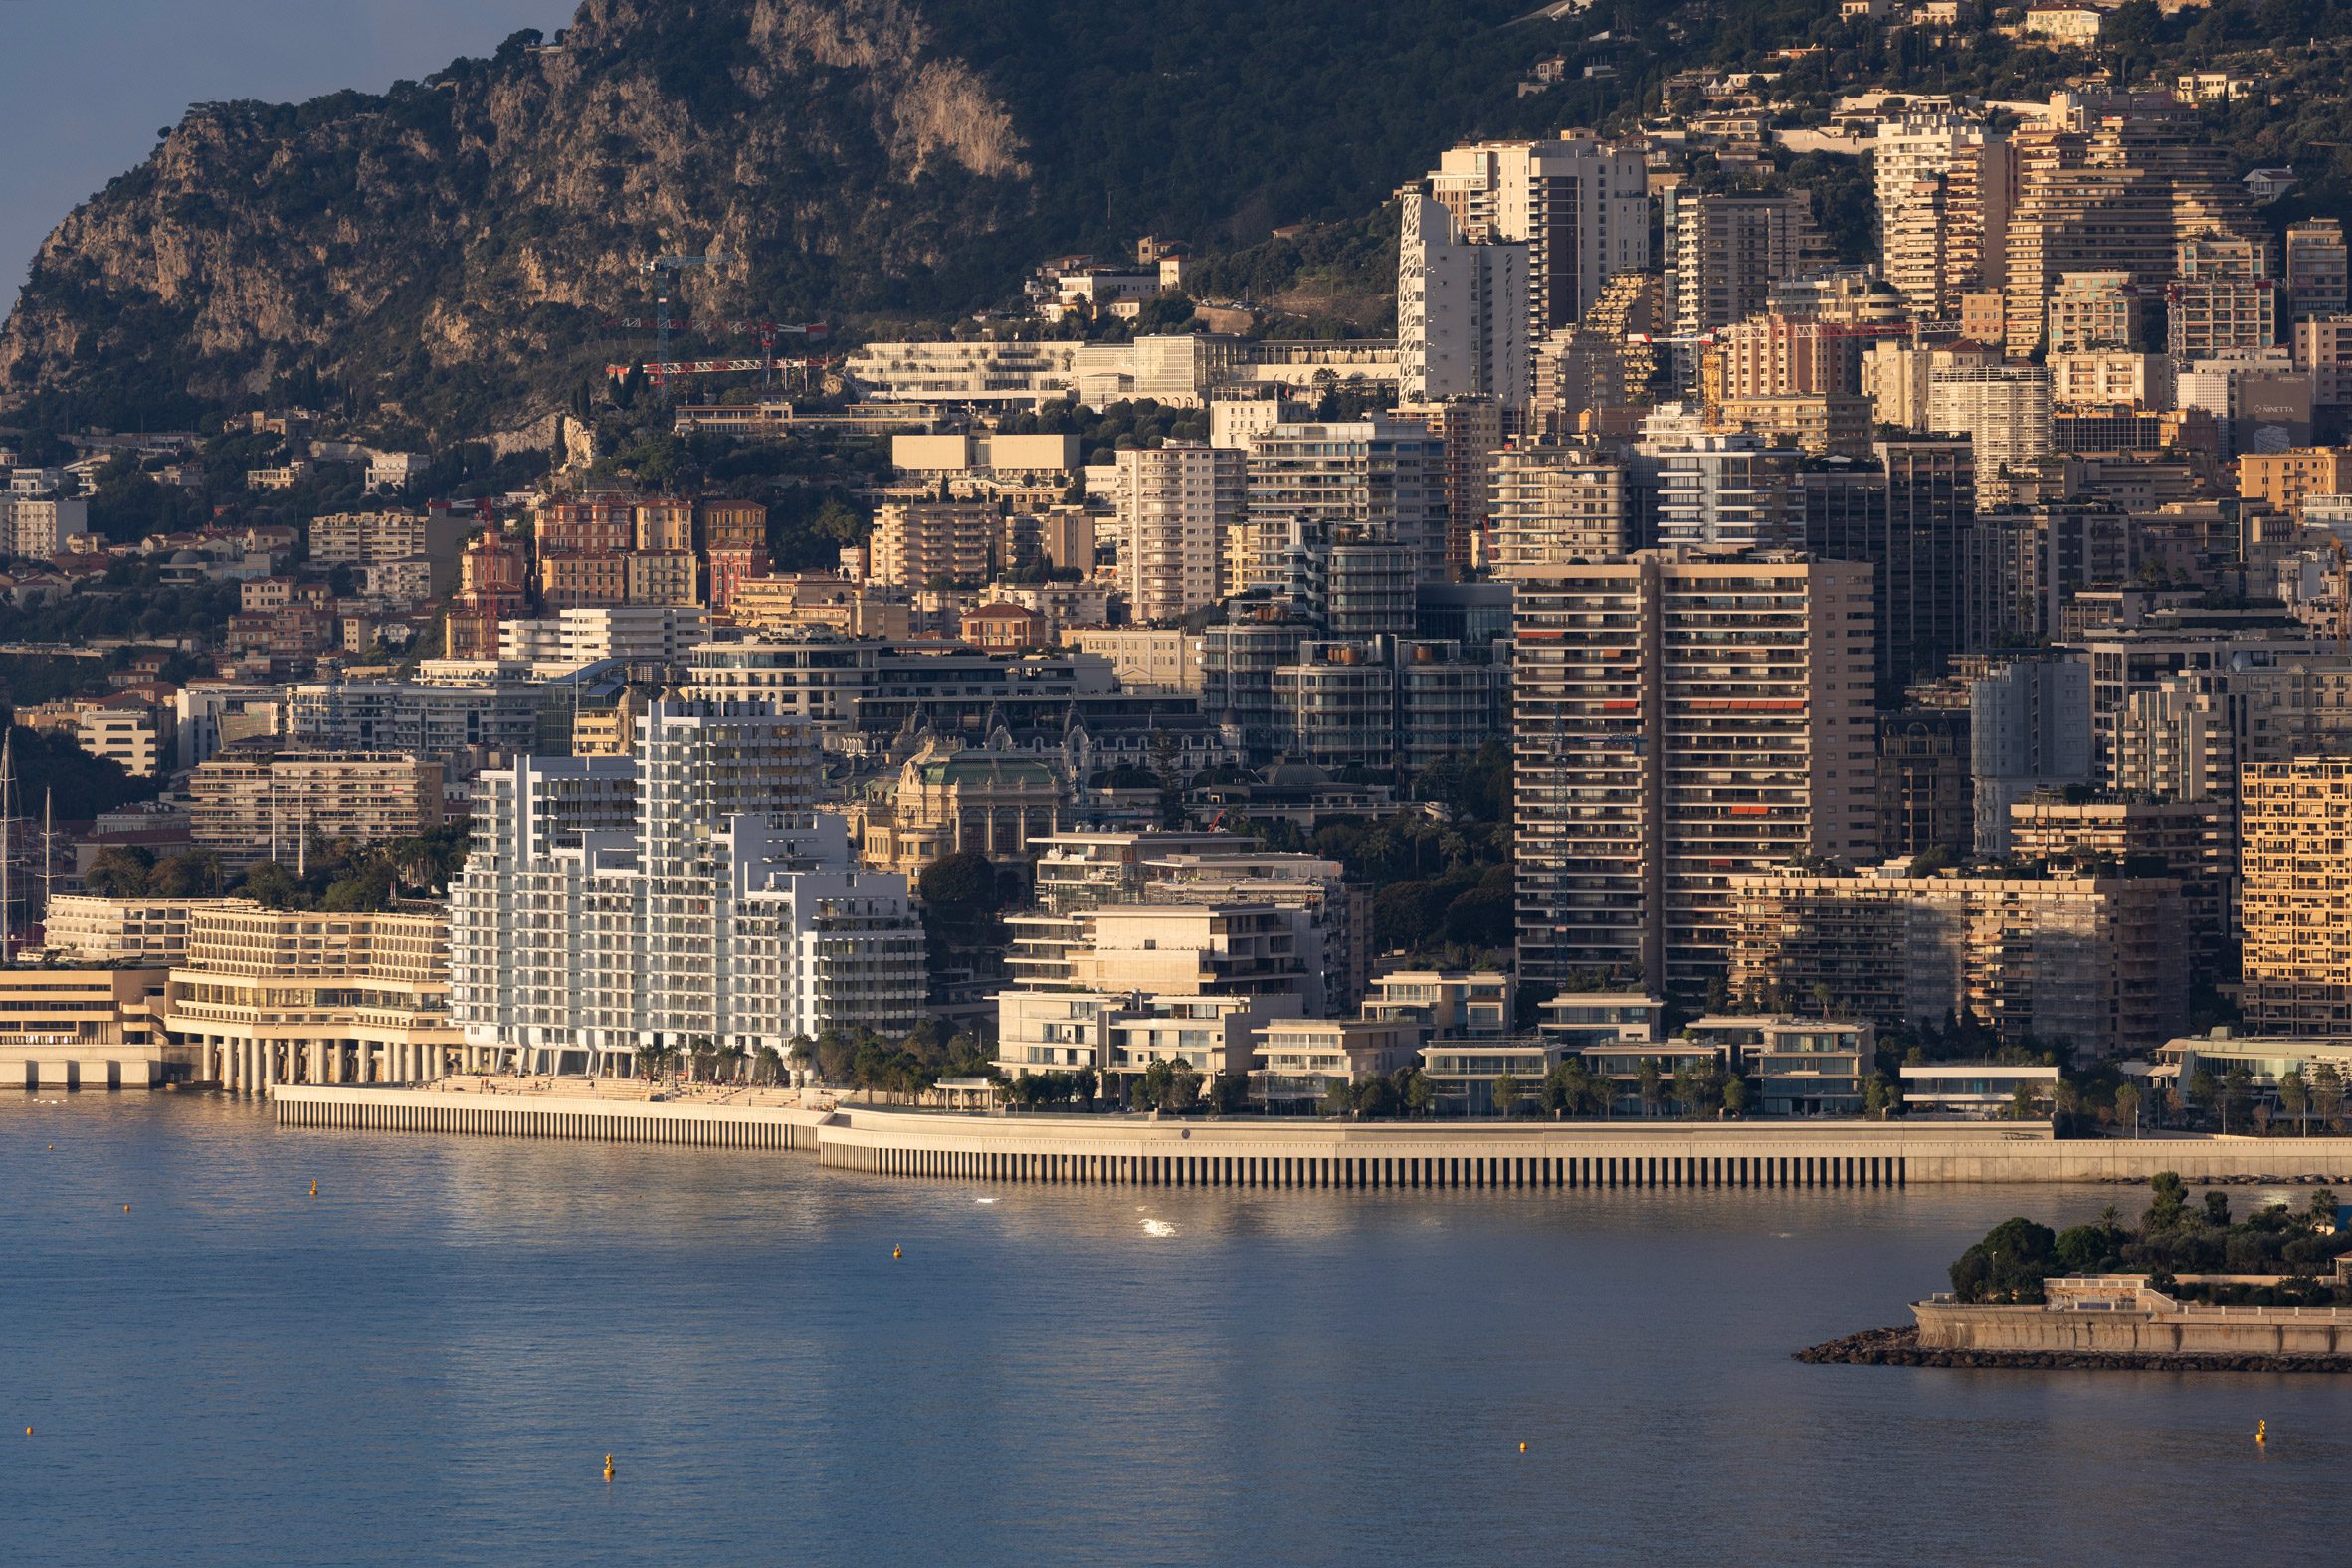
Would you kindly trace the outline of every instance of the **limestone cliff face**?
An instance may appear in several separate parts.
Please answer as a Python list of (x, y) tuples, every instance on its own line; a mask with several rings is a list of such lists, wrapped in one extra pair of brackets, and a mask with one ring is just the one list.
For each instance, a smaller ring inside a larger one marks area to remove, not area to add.
[(646, 308), (645, 258), (666, 252), (727, 254), (742, 263), (686, 275), (681, 294), (689, 309), (810, 319), (848, 310), (933, 307), (942, 277), (1028, 209), (1031, 172), (1010, 111), (966, 63), (936, 54), (920, 13), (906, 0), (588, 0), (557, 48), (509, 47), (380, 97), (348, 93), (300, 105), (199, 104), (139, 166), (67, 218), (42, 246), (21, 304), (0, 332), (0, 399), (64, 398), (98, 418), (164, 420), (193, 398), (222, 400), (313, 373), (394, 421), (415, 421), (448, 436), (560, 399), (605, 357), (628, 352), (600, 319)]
[[(1583, 87), (1574, 105), (1518, 95), (1529, 61), (1583, 41), (1583, 24), (1516, 22), (1528, 0), (1187, 0), (1186, 5), (1104, 6), (1097, 0), (584, 0), (573, 25), (548, 46), (520, 34), (495, 53), (378, 95), (346, 92), (296, 105), (238, 102), (195, 106), (145, 160), (66, 219), (44, 245), (18, 308), (0, 331), (0, 419), (169, 427), (270, 392), (442, 439), (519, 427), (562, 405), (608, 361), (644, 357), (651, 344), (600, 323), (652, 312), (643, 262), (664, 253), (722, 254), (737, 261), (682, 277), (685, 313), (706, 321), (750, 316), (891, 332), (1011, 299), (1024, 270), (1046, 255), (1118, 250), (1148, 232), (1209, 247), (1257, 244), (1273, 226), (1366, 214), (1461, 133), (1525, 134), (1602, 115), (1611, 87)], [(723, 353), (727, 339), (695, 332), (680, 348)]]

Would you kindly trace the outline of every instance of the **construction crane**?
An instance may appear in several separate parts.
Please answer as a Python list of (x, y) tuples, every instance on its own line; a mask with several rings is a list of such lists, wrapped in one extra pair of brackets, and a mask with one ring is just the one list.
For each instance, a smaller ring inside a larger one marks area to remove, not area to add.
[[(712, 267), (734, 262), (736, 258), (717, 253), (659, 255), (642, 264), (641, 270), (654, 276), (656, 281), (656, 319), (659, 335), (658, 364), (670, 361), (670, 335), (673, 323), (671, 308), (672, 296), (678, 275), (689, 267)], [(656, 387), (667, 398), (667, 382), (657, 375)]]

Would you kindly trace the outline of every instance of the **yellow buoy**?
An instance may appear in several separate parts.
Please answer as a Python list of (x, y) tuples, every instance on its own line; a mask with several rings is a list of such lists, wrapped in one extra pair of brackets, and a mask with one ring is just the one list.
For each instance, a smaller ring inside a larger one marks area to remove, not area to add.
[(1525, 1441), (1521, 1441), (1518, 1445), (1518, 1451), (1522, 1454), (1527, 1453), (1527, 1445)]
[(902, 1257), (902, 1249), (894, 1244), (892, 1252), (893, 1259), (898, 1259)]
[(34, 1427), (28, 1426), (25, 1430), (25, 1435), (29, 1437), (34, 1434)]
[(2259, 1444), (2266, 1444), (2266, 1420), (2258, 1420), (2257, 1429), (2254, 1439)]
[(129, 1213), (131, 1206), (127, 1203), (122, 1206), (122, 1213)]
[(604, 1477), (608, 1482), (614, 1478), (615, 1470), (613, 1456), (609, 1453), (605, 1458), (605, 1463), (603, 1472)]
[(317, 1196), (318, 1189), (316, 1181), (314, 1180), (310, 1183), (309, 1196), (313, 1197)]

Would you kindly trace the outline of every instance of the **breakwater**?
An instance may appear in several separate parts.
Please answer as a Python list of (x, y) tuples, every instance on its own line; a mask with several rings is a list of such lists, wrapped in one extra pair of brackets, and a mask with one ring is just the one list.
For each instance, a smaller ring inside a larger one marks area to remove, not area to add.
[(1115, 1185), (1303, 1188), (1884, 1187), (1916, 1184), (2142, 1182), (2167, 1169), (2191, 1181), (2352, 1181), (2352, 1138), (2208, 1138), (2054, 1140), (2046, 1124), (1978, 1123), (1539, 1122), (1438, 1123), (1201, 1120), (932, 1112), (844, 1104), (817, 1107), (608, 1098), (602, 1095), (499, 1091), (446, 1084), (430, 1088), (282, 1085), (271, 1090), (276, 1117), (283, 1125), (672, 1143), (681, 1145), (812, 1151), (826, 1167), (880, 1176)]
[(2352, 1354), (2325, 1352), (2279, 1352), (2254, 1348), (2204, 1352), (2051, 1349), (1995, 1349), (1943, 1348), (1921, 1345), (1917, 1326), (1870, 1329), (1796, 1352), (1793, 1358), (1804, 1363), (1898, 1366), (1972, 1370), (2061, 1371), (2065, 1370), (2301, 1373), (2352, 1374)]

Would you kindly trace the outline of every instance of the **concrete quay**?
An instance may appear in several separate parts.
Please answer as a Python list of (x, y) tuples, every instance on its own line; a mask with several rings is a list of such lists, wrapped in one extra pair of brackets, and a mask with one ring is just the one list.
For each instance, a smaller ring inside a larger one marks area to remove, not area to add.
[(502, 1078), (447, 1079), (431, 1087), (278, 1085), (270, 1092), (282, 1125), (644, 1141), (705, 1146), (814, 1150), (825, 1167), (876, 1175), (1013, 1182), (1336, 1188), (1707, 1186), (1840, 1187), (1925, 1184), (2140, 1182), (2169, 1169), (2189, 1180), (2352, 1181), (2352, 1138), (2200, 1138), (2054, 1140), (2047, 1124), (1985, 1123), (1401, 1123), (1182, 1121), (1100, 1116), (1017, 1116), (914, 1111), (830, 1103), (649, 1100), (645, 1085), (522, 1087)]

